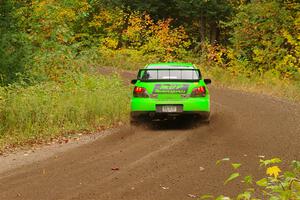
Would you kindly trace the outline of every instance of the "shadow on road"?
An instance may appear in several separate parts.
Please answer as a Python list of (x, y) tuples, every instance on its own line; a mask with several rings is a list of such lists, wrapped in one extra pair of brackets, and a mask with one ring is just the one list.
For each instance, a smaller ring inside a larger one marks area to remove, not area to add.
[(189, 130), (201, 127), (202, 126), (207, 126), (210, 124), (200, 119), (196, 119), (191, 117), (186, 117), (184, 118), (179, 118), (171, 120), (157, 121), (153, 121), (141, 122), (141, 124), (139, 124), (139, 126), (153, 131), (170, 130)]

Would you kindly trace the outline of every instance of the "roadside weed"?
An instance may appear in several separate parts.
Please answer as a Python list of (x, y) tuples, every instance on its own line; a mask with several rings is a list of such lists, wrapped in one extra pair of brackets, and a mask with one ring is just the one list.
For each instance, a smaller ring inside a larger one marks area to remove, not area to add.
[[(274, 200), (300, 200), (300, 161), (292, 161), (290, 165), (290, 170), (285, 171), (281, 169), (279, 165), (282, 161), (278, 158), (274, 158), (269, 160), (260, 160), (260, 167), (265, 168), (265, 177), (259, 178), (261, 179), (254, 180), (253, 176), (249, 175), (242, 177), (238, 171), (241, 165), (237, 168), (234, 167), (234, 171), (225, 182), (225, 185), (235, 180), (240, 180), (244, 184), (246, 189), (238, 194), (234, 197), (228, 197), (221, 195), (216, 197), (211, 195), (203, 195), (200, 199), (234, 200), (261, 200), (265, 199)], [(217, 164), (226, 161), (230, 161), (222, 159)], [(237, 163), (231, 165), (234, 166), (238, 166)]]

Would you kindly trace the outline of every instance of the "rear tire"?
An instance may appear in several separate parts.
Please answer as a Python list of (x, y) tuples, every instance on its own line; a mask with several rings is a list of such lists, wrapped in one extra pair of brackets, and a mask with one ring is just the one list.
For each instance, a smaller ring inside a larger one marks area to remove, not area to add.
[(138, 119), (131, 116), (130, 119), (130, 126), (138, 126), (139, 124), (139, 123)]
[(141, 124), (139, 122), (134, 120), (130, 120), (130, 126), (135, 127), (139, 126)]
[(130, 119), (130, 125), (133, 127), (138, 127), (142, 126), (146, 123), (146, 119), (143, 117), (135, 117), (131, 116)]
[(200, 124), (209, 124), (210, 122), (210, 113), (208, 112), (206, 113), (202, 113), (198, 115), (196, 115), (194, 119), (196, 120), (194, 121)]
[(202, 116), (202, 122), (206, 124), (209, 124), (210, 122), (210, 115), (211, 117), (210, 112), (208, 112), (208, 113)]

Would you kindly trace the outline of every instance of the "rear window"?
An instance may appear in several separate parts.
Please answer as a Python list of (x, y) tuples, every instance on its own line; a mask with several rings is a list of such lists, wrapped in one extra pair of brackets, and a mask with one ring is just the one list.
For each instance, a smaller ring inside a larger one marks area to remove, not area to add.
[(139, 71), (138, 79), (142, 81), (153, 81), (158, 80), (162, 81), (166, 80), (167, 81), (172, 80), (176, 80), (181, 81), (179, 80), (190, 81), (188, 80), (192, 81), (201, 79), (201, 75), (199, 70), (197, 69), (185, 69), (179, 68), (181, 69), (144, 69)]

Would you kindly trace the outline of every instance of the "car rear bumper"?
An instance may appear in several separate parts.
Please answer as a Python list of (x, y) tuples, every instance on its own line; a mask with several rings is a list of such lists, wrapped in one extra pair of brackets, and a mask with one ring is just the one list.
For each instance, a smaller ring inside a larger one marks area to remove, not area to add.
[(210, 101), (209, 97), (205, 97), (201, 98), (190, 98), (179, 100), (160, 100), (152, 98), (132, 98), (131, 103), (131, 111), (134, 112), (152, 112), (156, 113), (157, 111), (157, 106), (168, 105), (182, 105), (182, 110), (181, 114), (187, 113), (199, 112), (197, 113), (206, 112), (210, 112)]
[(134, 120), (151, 119), (166, 119), (176, 117), (198, 117), (206, 119), (209, 118), (210, 112), (204, 111), (188, 111), (177, 113), (161, 113), (150, 111), (132, 111), (131, 114), (131, 119)]
[(131, 117), (149, 116), (169, 116), (186, 115), (203, 115), (203, 116), (211, 114), (209, 113), (211, 112), (201, 111), (190, 111), (184, 112), (168, 113), (163, 113), (159, 112), (161, 113), (150, 111), (132, 111), (131, 113)]
[[(177, 100), (162, 100), (151, 98), (132, 98), (131, 103), (131, 121), (135, 121), (151, 119), (168, 119), (184, 117), (199, 117), (204, 119), (208, 119), (210, 114), (210, 100), (209, 96), (201, 98), (189, 98)], [(169, 106), (169, 105), (173, 106), (177, 106), (181, 109), (177, 109), (177, 112), (162, 112), (161, 107), (164, 106)]]

